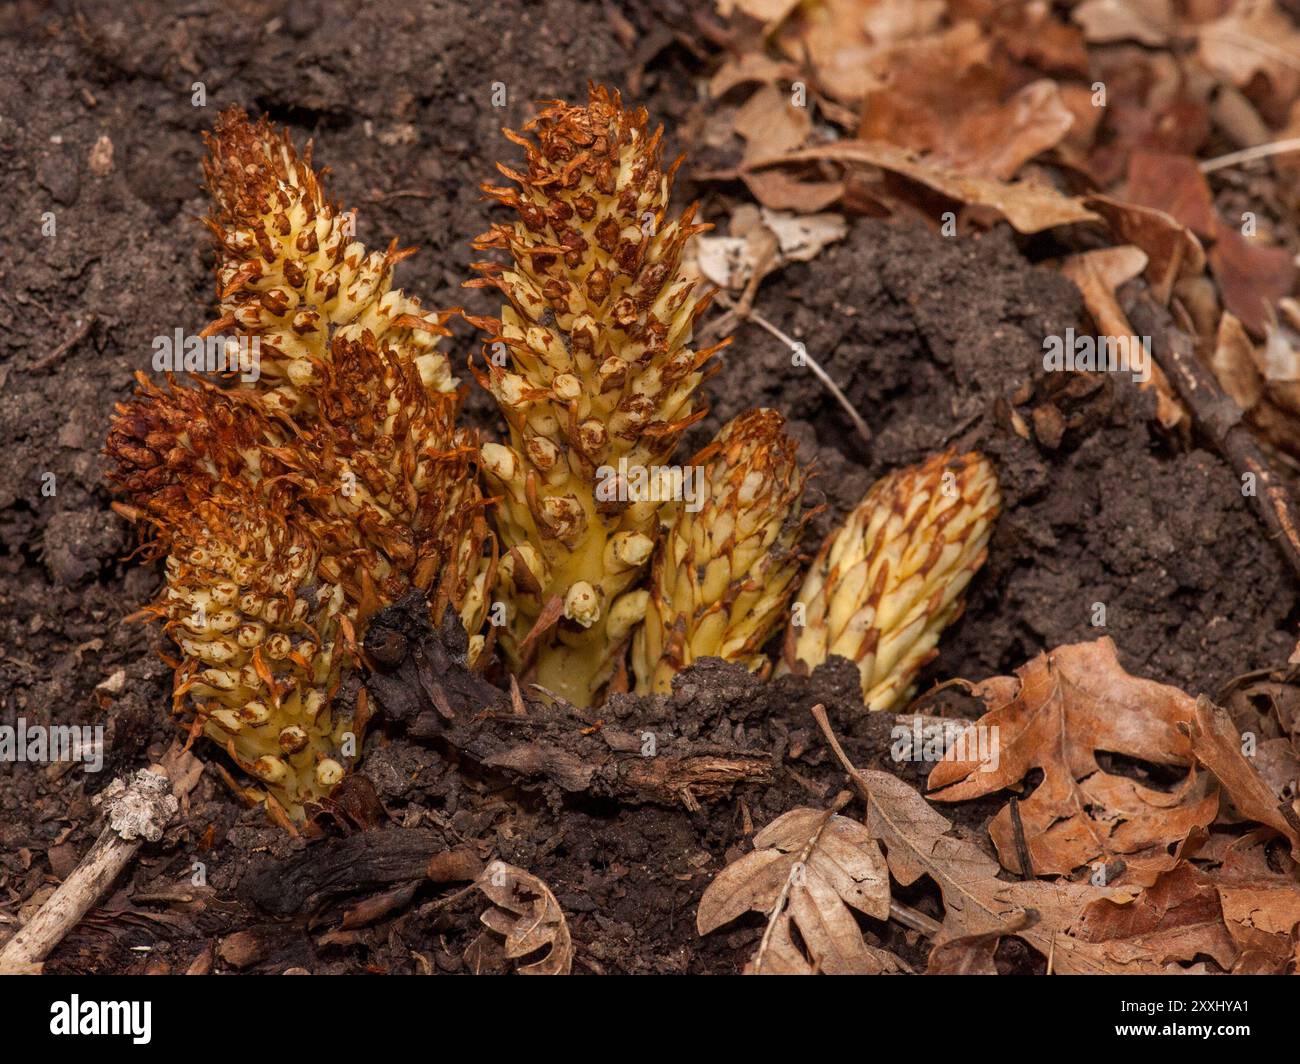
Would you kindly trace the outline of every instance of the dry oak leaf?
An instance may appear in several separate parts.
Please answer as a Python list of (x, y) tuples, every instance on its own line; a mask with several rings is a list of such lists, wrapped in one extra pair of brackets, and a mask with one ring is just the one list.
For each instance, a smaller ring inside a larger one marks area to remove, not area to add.
[(1202, 239), (1213, 239), (1218, 225), (1213, 196), (1206, 178), (1195, 159), (1187, 155), (1136, 149), (1129, 155), (1126, 198), (1135, 204), (1165, 212)]
[(788, 59), (810, 62), (819, 89), (844, 103), (855, 103), (881, 84), (876, 62), (901, 43), (933, 33), (945, 15), (945, 0), (875, 0), (871, 4), (858, 0), (804, 0), (774, 36)]
[[(989, 708), (974, 727), (988, 729), (998, 756), (985, 761), (946, 759), (933, 768), (928, 783), (934, 801), (963, 801), (1017, 785), (1036, 767), (1044, 772), (1042, 781), (1018, 807), (1034, 875), (1067, 874), (1082, 866), (1123, 858), (1130, 881), (1147, 882), (1176, 861), (1170, 850), (1213, 821), (1219, 806), (1218, 788), (1211, 776), (1192, 770), (1171, 792), (1157, 790), (1101, 770), (1095, 755), (1102, 750), (1161, 765), (1187, 766), (1192, 764), (1192, 746), (1184, 729), (1195, 717), (1196, 701), (1175, 688), (1130, 676), (1119, 666), (1113, 641), (1107, 639), (1065, 646), (1032, 659), (1012, 677), (997, 677), (967, 688)], [(1004, 867), (1021, 871), (1009, 804), (990, 822), (989, 831)]]
[(992, 85), (973, 98), (966, 91), (953, 96), (953, 86), (946, 81), (936, 81), (932, 69), (925, 84), (941, 102), (926, 97), (904, 96), (892, 85), (872, 93), (868, 100), (859, 133), (864, 140), (887, 142), (920, 153), (930, 165), (962, 174), (1005, 181), (1011, 179), (1028, 161), (1062, 143), (1076, 121), (1055, 82), (1041, 78), (1002, 100), (999, 86)]
[(831, 213), (803, 215), (742, 205), (733, 214), (728, 235), (701, 235), (692, 242), (699, 270), (709, 281), (723, 289), (742, 290), (758, 274), (760, 279), (791, 262), (811, 261), (829, 244), (842, 240), (847, 234), (847, 223), (842, 215)]
[(539, 878), (499, 859), (489, 865), (474, 885), (494, 904), (479, 917), (484, 926), (503, 937), (505, 955), (514, 961), (549, 947), (545, 955), (533, 962), (517, 968), (520, 975), (566, 975), (570, 973), (573, 957), (572, 941), (563, 912), (551, 891)]
[(887, 82), (869, 94), (864, 102), (857, 136), (862, 140), (887, 142), (918, 153), (932, 165), (973, 176), (1010, 180), (1028, 160), (1060, 144), (1077, 121), (1054, 80), (1040, 79), (1028, 85), (993, 61), (993, 42), (974, 21), (962, 21), (941, 34), (923, 38), (893, 50), (881, 64)]
[(800, 67), (794, 63), (777, 60), (756, 52), (747, 52), (738, 57), (728, 57), (709, 81), (709, 94), (714, 99), (718, 99), (739, 85), (754, 83), (765, 84), (796, 80), (800, 73)]
[(1242, 752), (1242, 736), (1224, 711), (1203, 696), (1196, 701), (1192, 718), (1180, 730), (1190, 737), (1191, 753), (1206, 769), (1217, 777), (1236, 811), (1243, 817), (1273, 829), (1288, 841), (1293, 859), (1300, 861), (1300, 819), (1293, 808), (1280, 802), (1272, 789)]
[(1019, 933), (1034, 925), (1040, 917), (1035, 910), (1027, 910), (1014, 918), (1003, 927), (997, 930), (948, 938), (932, 948), (927, 961), (926, 975), (997, 975), (995, 952), (1002, 938)]
[(802, 180), (776, 168), (760, 171), (744, 172), (741, 176), (754, 199), (765, 207), (775, 210), (815, 213), (837, 202), (844, 196), (845, 186), (843, 181)]
[[(769, 915), (769, 924), (757, 951), (746, 966), (745, 974), (877, 974), (900, 970), (901, 963), (889, 953), (867, 945), (849, 907), (884, 921), (890, 914), (889, 876), (877, 843), (862, 825), (834, 811), (841, 803), (828, 810), (800, 807), (781, 815), (753, 838), (755, 849), (724, 868), (702, 894), (697, 913), (697, 931), (703, 936), (752, 909)], [(792, 926), (797, 929), (807, 952), (801, 951), (794, 942)]]
[(1199, 957), (1211, 957), (1225, 972), (1232, 969), (1240, 952), (1227, 926), (1219, 893), (1209, 878), (1184, 861), (1158, 877), (1154, 883), (1133, 900), (1121, 901), (1102, 899), (1089, 904), (1071, 931), (1079, 939), (1102, 946), (1107, 955), (1122, 965), (1143, 958), (1164, 964), (1180, 961), (1193, 962)]
[(884, 846), (891, 876), (905, 887), (928, 875), (942, 892), (945, 910), (942, 934), (934, 941), (936, 947), (954, 939), (987, 934), (1014, 935), (1051, 960), (1050, 971), (1061, 974), (1153, 974), (1167, 971), (1167, 967), (1141, 955), (1122, 963), (1108, 956), (1102, 946), (1075, 938), (1069, 930), (1087, 903), (1107, 898), (1121, 902), (1136, 895), (1132, 888), (1100, 887), (1087, 882), (1000, 881), (998, 863), (972, 842), (956, 834), (952, 824), (905, 782), (885, 772), (854, 770), (855, 779), (868, 798), (867, 829)]
[(1294, 872), (1288, 875), (1267, 872), (1251, 876), (1231, 876), (1219, 869), (1212, 877), (1218, 891), (1224, 918), (1230, 933), (1243, 953), (1236, 966), (1240, 971), (1245, 955), (1251, 955), (1257, 965), (1261, 958), (1270, 958), (1275, 969), (1284, 966), (1290, 954), (1292, 935), (1300, 929), (1300, 882)]
[(806, 141), (812, 130), (812, 120), (808, 108), (793, 104), (789, 95), (770, 83), (758, 88), (736, 112), (733, 121), (733, 131), (746, 142), (744, 157), (746, 161), (766, 154), (781, 153), (796, 149)]
[(1283, 247), (1268, 247), (1248, 241), (1236, 227), (1220, 222), (1214, 243), (1209, 252), (1209, 264), (1222, 296), (1225, 308), (1235, 314), (1255, 337), (1264, 337), (1269, 323), (1275, 319), (1277, 302), (1291, 294), (1295, 284), (1296, 268), (1291, 253)]
[(1137, 245), (1149, 258), (1146, 275), (1154, 297), (1163, 305), (1167, 305), (1175, 283), (1182, 277), (1199, 277), (1206, 267), (1206, 255), (1202, 244), (1187, 227), (1163, 211), (1099, 194), (1083, 197), (1083, 204), (1103, 217), (1119, 243)]
[(1210, 359), (1210, 367), (1219, 383), (1231, 398), (1248, 414), (1265, 396), (1265, 383), (1256, 364), (1254, 345), (1241, 322), (1229, 312), (1224, 312), (1219, 323), (1214, 349)]
[(769, 30), (778, 24), (798, 6), (800, 0), (717, 0), (716, 8), (721, 17), (729, 18), (738, 11), (752, 18), (768, 24)]
[(1258, 74), (1268, 80), (1270, 91), (1265, 98), (1281, 101), (1292, 100), (1300, 89), (1300, 34), (1291, 19), (1278, 10), (1274, 0), (1239, 0), (1224, 17), (1201, 25), (1198, 29), (1198, 55), (1202, 63), (1217, 77), (1238, 87), (1248, 87)]
[(1166, 44), (1175, 27), (1171, 0), (1086, 0), (1071, 11), (1071, 19), (1082, 28), (1085, 38), (1090, 43), (1111, 43), (1124, 40), (1133, 40), (1150, 47), (1158, 47)]
[(1067, 224), (1100, 221), (1099, 216), (1086, 208), (1079, 200), (1063, 195), (1052, 188), (1023, 181), (1011, 183), (955, 173), (916, 158), (911, 152), (895, 145), (877, 141), (845, 140), (750, 162), (742, 168), (748, 178), (755, 171), (788, 164), (826, 160), (848, 165), (861, 164), (877, 167), (920, 184), (959, 203), (990, 208), (999, 213), (1019, 232), (1031, 234)]

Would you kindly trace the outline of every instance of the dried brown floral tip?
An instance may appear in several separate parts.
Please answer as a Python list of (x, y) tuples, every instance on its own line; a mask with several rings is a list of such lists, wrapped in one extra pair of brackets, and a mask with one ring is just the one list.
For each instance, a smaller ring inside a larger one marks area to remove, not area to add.
[(327, 560), (338, 559), (341, 579), (353, 602), (376, 598), (382, 606), (397, 601), (413, 586), (428, 593), (435, 606), (448, 601), (457, 607), (472, 641), (471, 657), (476, 657), (486, 616), (489, 561), (483, 554), (490, 537), (476, 471), (479, 448), (476, 433), (456, 426), (460, 397), (426, 390), (415, 366), (390, 349), (376, 350), (367, 334), (362, 342), (335, 340), (332, 358), (321, 366), (320, 377), (303, 391), (315, 406), (316, 417), (291, 448), (277, 455), (306, 493), (304, 505), (314, 518), (312, 525)]
[(962, 593), (987, 556), (987, 544), (1001, 504), (996, 472), (989, 460), (974, 451), (960, 456), (952, 450), (882, 478), (823, 546), (798, 593), (788, 634), (782, 671), (807, 671), (836, 654), (855, 662), (861, 672), (864, 701), (870, 710), (888, 710), (911, 696), (916, 673), (934, 656), (942, 631), (958, 617), (963, 607)]
[(392, 287), (394, 266), (416, 249), (398, 250), (395, 240), (386, 250), (369, 252), (355, 237), (355, 215), (332, 203), (311, 163), (311, 145), (299, 157), (286, 131), (274, 129), (265, 117), (253, 122), (237, 107), (222, 114), (213, 133), (204, 135), (210, 153), (203, 164), (215, 210), (206, 221), (217, 242), (220, 318), (205, 329), (205, 334), (257, 338), (263, 386), (293, 411), (303, 400), (299, 392), (328, 357), (335, 339), (356, 341), (369, 331), (378, 347), (392, 349), (415, 364), (425, 388), (434, 391), (455, 390), (446, 357), (435, 349), (449, 314), (427, 310), (415, 299)]
[(669, 693), (673, 676), (699, 657), (711, 656), (739, 662), (756, 671), (770, 666), (761, 648), (777, 627), (794, 587), (801, 561), (797, 546), (811, 512), (800, 513), (805, 477), (796, 460), (797, 443), (784, 432), (784, 419), (773, 410), (757, 409), (735, 418), (688, 464), (686, 476), (702, 476), (696, 496), (679, 509), (655, 555), (644, 625), (636, 631), (632, 654), (638, 693)]
[(696, 394), (713, 349), (691, 349), (692, 327), (708, 301), (681, 266), (683, 246), (706, 226), (694, 224), (694, 206), (676, 220), (667, 214), (673, 171), (662, 167), (662, 130), (650, 132), (645, 111), (625, 109), (619, 96), (593, 86), (585, 107), (550, 101), (523, 132), (506, 134), (526, 152), (525, 168), (498, 167), (518, 188), (483, 186), (490, 197), (515, 210), (515, 222), (495, 225), (475, 241), (475, 249), (505, 251), (510, 261), (475, 264), (480, 276), (468, 285), (497, 288), (506, 299), (499, 318), (470, 318), (488, 334), (478, 379), (495, 397), (509, 426), (509, 443), (485, 445), (482, 465), (492, 494), (500, 496), (503, 589), (510, 621), (501, 638), (514, 669), (535, 665), (537, 682), (579, 704), (592, 703), (607, 680), (645, 596), (632, 591), (652, 553), (661, 500), (639, 497), (632, 482), (652, 483), (658, 466), (671, 456), (683, 431), (705, 412)]
[(160, 386), (137, 372), (137, 391), (130, 401), (116, 404), (104, 451), (113, 463), (107, 475), (110, 482), (130, 503), (115, 503), (115, 508), (129, 518), (151, 522), (155, 545), (165, 554), (169, 533), (179, 514), (228, 495), (231, 485), (237, 493), (263, 485), (269, 497), (293, 494), (293, 485), (275, 480), (287, 470), (275, 456), (294, 430), (274, 414), (259, 393), (243, 389), (224, 389), (198, 378), (189, 386), (178, 386), (171, 376)]

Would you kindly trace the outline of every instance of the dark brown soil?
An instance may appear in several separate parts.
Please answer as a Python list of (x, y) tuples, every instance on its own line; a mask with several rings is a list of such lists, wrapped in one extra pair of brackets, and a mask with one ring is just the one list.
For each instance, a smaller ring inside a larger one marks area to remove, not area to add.
[[(110, 511), (99, 452), (113, 403), (127, 396), (157, 334), (206, 324), (213, 294), (198, 185), (202, 130), (231, 102), (264, 112), (315, 142), (341, 200), (361, 208), (360, 238), (420, 245), (401, 281), (431, 304), (489, 308), (459, 286), (489, 212), (476, 193), (496, 157), (512, 157), (498, 127), (524, 122), (536, 97), (581, 97), (589, 78), (620, 86), (672, 129), (695, 128), (696, 80), (709, 61), (675, 36), (692, 18), (673, 3), (408, 4), (202, 3), (159, 4), (18, 5), (0, 14), (0, 202), (8, 204), (0, 243), (0, 723), (104, 723), (108, 758), (99, 775), (0, 763), (0, 922), (44, 898), (94, 838), (91, 796), (118, 773), (158, 757), (173, 737), (159, 633), (122, 619), (156, 590), (157, 568), (131, 561), (132, 532)], [(1042, 337), (1084, 324), (1078, 293), (1003, 232), (948, 240), (916, 228), (857, 220), (846, 241), (765, 281), (755, 306), (827, 367), (874, 429), (869, 449), (821, 389), (765, 331), (744, 326), (710, 386), (716, 409), (691, 442), (759, 402), (783, 411), (820, 471), (821, 533), (883, 472), (951, 443), (981, 447), (997, 461), (1007, 507), (963, 616), (927, 676), (985, 678), (1059, 643), (1112, 635), (1130, 671), (1205, 692), (1243, 671), (1284, 662), (1294, 641), (1295, 585), (1242, 497), (1236, 475), (1212, 453), (1178, 446), (1151, 431), (1151, 398), (1123, 378), (1041, 379)], [(421, 881), (428, 855), (454, 848), (511, 861), (547, 881), (569, 917), (580, 972), (735, 972), (760, 932), (756, 919), (699, 939), (693, 921), (699, 894), (719, 867), (749, 846), (745, 833), (798, 804), (826, 803), (845, 783), (806, 712), (824, 701), (857, 763), (887, 767), (889, 717), (856, 714), (856, 673), (843, 662), (766, 686), (733, 669), (706, 662), (684, 677), (672, 701), (619, 698), (601, 712), (607, 727), (770, 754), (775, 778), (693, 811), (482, 766), (453, 744), (397, 719), (371, 733), (362, 769), (386, 812), (381, 824), (366, 791), (312, 843), (291, 840), (237, 800), (210, 766), (170, 834), (53, 955), (52, 971), (183, 971), (224, 943), (214, 966), (257, 971), (463, 971), (483, 903), (476, 895), (438, 906), (456, 888)], [(362, 897), (393, 890), (382, 916), (340, 932), (341, 915)], [(924, 941), (877, 923), (867, 930), (910, 962), (924, 964)], [(688, 185), (712, 219), (725, 219), (735, 189)], [(944, 810), (977, 836), (997, 801)], [(1009, 943), (1003, 967), (1033, 971), (1039, 963)], [(91, 149), (111, 139), (112, 169), (96, 173)], [(492, 81), (507, 83), (509, 106), (489, 106)], [(475, 950), (475, 968), (506, 967), (491, 950)], [(463, 327), (453, 345), (462, 366), (473, 342)], [(919, 889), (911, 903), (937, 914), (938, 898)], [(490, 426), (488, 404), (471, 400), (468, 416)], [(205, 866), (207, 888), (191, 887), (195, 861)], [(205, 83), (207, 107), (190, 104), (196, 81)], [(1032, 428), (1027, 440), (1012, 429), (1012, 410)], [(1094, 603), (1106, 604), (1106, 628), (1093, 627)], [(95, 689), (123, 669), (120, 692)], [(47, 210), (58, 234), (40, 235)]]

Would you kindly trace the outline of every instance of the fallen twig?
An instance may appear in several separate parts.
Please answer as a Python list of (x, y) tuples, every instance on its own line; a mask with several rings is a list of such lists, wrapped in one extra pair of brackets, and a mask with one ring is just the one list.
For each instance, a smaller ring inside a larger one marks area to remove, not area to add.
[(50, 898), (0, 951), (0, 974), (38, 974), (46, 957), (103, 895), (145, 841), (157, 841), (180, 806), (166, 771), (160, 764), (136, 772), (129, 782), (119, 777), (101, 795), (107, 804), (108, 823), (93, 846)]
[(823, 384), (845, 411), (864, 443), (869, 445), (873, 437), (870, 428), (836, 383), (810, 354), (796, 341), (751, 308), (736, 305), (728, 296), (720, 292), (714, 297), (721, 305), (734, 309), (739, 317), (753, 322), (788, 346), (793, 351), (800, 348), (800, 354), (819, 381)]
[(67, 353), (83, 340), (89, 333), (97, 320), (95, 315), (87, 314), (84, 318), (78, 321), (73, 333), (53, 350), (33, 364), (30, 368), (29, 372), (40, 372), (52, 366)]
[(1202, 173), (1208, 173), (1240, 164), (1274, 156), (1281, 154), (1300, 152), (1300, 138), (1290, 138), (1254, 146), (1229, 153), (1212, 159), (1201, 161), (1198, 166)]
[(1175, 326), (1167, 313), (1145, 296), (1134, 308), (1131, 317), (1138, 332), (1151, 337), (1154, 357), (1159, 362), (1199, 427), (1242, 478), (1249, 473), (1254, 479), (1255, 494), (1248, 496), (1275, 543), (1296, 576), (1300, 578), (1300, 523), (1286, 487), (1273, 473), (1248, 426), (1244, 423), (1241, 408), (1220, 386), (1211, 372), (1196, 358), (1191, 338)]
[(1010, 798), (1009, 805), (1015, 840), (1020, 875), (1022, 880), (1035, 879), (1032, 862), (1025, 836), (1024, 829), (1019, 807), (1018, 799), (1013, 794)]

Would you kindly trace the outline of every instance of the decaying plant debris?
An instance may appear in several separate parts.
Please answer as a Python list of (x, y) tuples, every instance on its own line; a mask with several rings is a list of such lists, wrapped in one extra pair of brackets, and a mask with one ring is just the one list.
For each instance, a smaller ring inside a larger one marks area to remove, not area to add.
[[(326, 26), (287, 46), (331, 49), (330, 75), (301, 85), (273, 52), (287, 37), (248, 44), (228, 11), (187, 15), (209, 43), (236, 40), (219, 100), (274, 119), (158, 106), (151, 53), (187, 69), (186, 44), (141, 27), (138, 45), (89, 21), (0, 45), (24, 85), (14, 135), (25, 189), (50, 195), (60, 239), (6, 256), (30, 288), (0, 295), (16, 360), (0, 368), (5, 408), (4, 484), (52, 466), (58, 494), (1, 500), (3, 712), (46, 721), (103, 720), (111, 775), (154, 761), (176, 736), (171, 697), (203, 763), (174, 823), (50, 955), (46, 970), (505, 972), (1284, 972), (1297, 966), (1297, 709), (1292, 474), (1290, 158), (1265, 150), (1290, 130), (1292, 21), (1269, 3), (1108, 26), (1105, 5), (924, 4), (901, 23), (867, 0), (722, 5), (717, 16), (632, 5), (615, 19), (550, 0), (532, 11), (375, 12), (364, 63)], [(0, 939), (30, 918), (95, 837), (90, 775), (3, 766), (0, 804)], [(210, 310), (210, 333), (263, 343), (262, 380), (126, 382), (153, 334)], [(1042, 342), (1066, 331), (1152, 334), (1151, 375), (1043, 371)], [(702, 509), (619, 497), (620, 456), (633, 466), (706, 467)], [(689, 231), (709, 220), (732, 241), (724, 316), (694, 276)], [(112, 400), (122, 404), (109, 437), (120, 512), (139, 524), (164, 567), (121, 560), (135, 544), (109, 513), (94, 459)], [(415, 84), (408, 41), (465, 24), (445, 54), (461, 96)], [(463, 86), (503, 63), (512, 67), (506, 113), (468, 99)], [(911, 471), (923, 478), (875, 533), (868, 505)], [(870, 428), (860, 432), (797, 357), (802, 344)], [(207, 203), (192, 195), (200, 129), (210, 129)], [(148, 601), (164, 631), (111, 622)], [(961, 541), (908, 542), (934, 516)], [(204, 213), (215, 241), (211, 254), (185, 254)], [(510, 186), (474, 199), (496, 157)], [(581, 34), (585, 67), (576, 74), (563, 36)], [(481, 287), (462, 290), (480, 233)], [(979, 735), (1004, 736), (991, 771)], [(806, 245), (781, 236), (812, 217)]]

